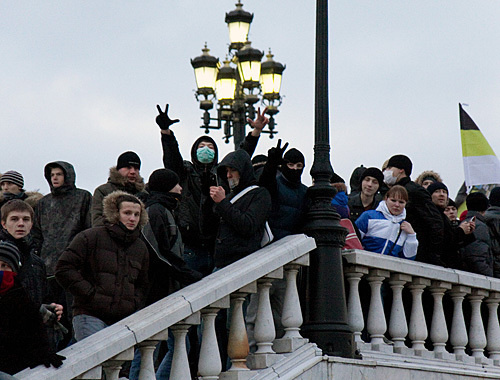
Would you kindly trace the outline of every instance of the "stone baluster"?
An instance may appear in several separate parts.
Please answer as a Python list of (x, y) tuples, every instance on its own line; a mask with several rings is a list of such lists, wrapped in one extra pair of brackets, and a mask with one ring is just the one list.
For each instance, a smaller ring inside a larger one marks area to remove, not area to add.
[(275, 278), (283, 278), (283, 268), (280, 268), (279, 272), (267, 275), (264, 277), (258, 280), (258, 304), (257, 315), (255, 323), (255, 336), (257, 348), (256, 354), (274, 354), (272, 347), (273, 342), (276, 336), (273, 317), (270, 300), (270, 289), (272, 285), (272, 280)]
[(485, 330), (481, 314), (481, 305), (483, 298), (488, 296), (489, 292), (483, 289), (472, 289), (471, 293), (468, 297), (471, 307), (471, 317), (469, 329), (469, 345), (472, 351), (472, 355), (476, 360), (477, 363), (482, 363), (485, 358), (484, 353), (484, 348), (486, 347), (487, 343)]
[(228, 339), (228, 355), (231, 361), (231, 366), (228, 371), (245, 371), (249, 370), (246, 364), (247, 357), (249, 353), (249, 348), (248, 339), (243, 312), (243, 302), (245, 301), (245, 297), (250, 293), (255, 293), (257, 288), (256, 282), (253, 282), (236, 292), (231, 294), (231, 310), (230, 327)]
[(390, 277), (389, 282), (393, 295), (393, 299), (391, 309), (389, 328), (389, 333), (394, 344), (393, 348), (394, 352), (402, 354), (406, 347), (404, 342), (408, 333), (408, 327), (403, 304), (402, 296), (402, 292), (404, 285), (412, 280), (412, 277), (408, 275), (399, 273), (393, 273)]
[(198, 370), (201, 380), (218, 380), (221, 372), (222, 368), (215, 327), (215, 319), (219, 310), (222, 308), (229, 308), (230, 304), (229, 296), (227, 296), (202, 310), (201, 311), (202, 325), (203, 327), (202, 338), (199, 357)]
[(99, 365), (75, 377), (74, 379), (83, 380), (101, 380), (103, 371), (101, 365)]
[[(134, 347), (130, 347), (130, 348), (103, 363), (102, 367), (104, 372), (106, 376), (106, 380), (119, 380), (119, 373), (122, 367), (123, 361), (129, 361), (133, 360), (134, 356)], [(99, 379), (101, 378), (99, 375)]]
[[(191, 379), (191, 375), (190, 370), (186, 345), (186, 336), (191, 325), (198, 324), (200, 323), (200, 312), (196, 312), (187, 318), (170, 327), (175, 339), (170, 379), (175, 380), (182, 380)], [(140, 377), (139, 380), (143, 380)]]
[(500, 293), (496, 292), (491, 292), (489, 296), (485, 301), (488, 307), (489, 315), (488, 319), (487, 336), (487, 348), (490, 360), (493, 360), (495, 365), (500, 365), (500, 328), (498, 314), (498, 306), (500, 302)]
[(157, 344), (164, 340), (168, 339), (168, 329), (165, 330), (144, 341), (137, 344), (137, 348), (139, 349), (141, 356), (140, 369), (139, 376), (139, 380), (156, 380), (154, 365), (154, 360), (153, 355)]
[(376, 269), (370, 269), (367, 279), (371, 289), (371, 299), (367, 322), (367, 330), (371, 339), (371, 345), (373, 350), (379, 350), (381, 344), (384, 344), (384, 335), (387, 329), (386, 319), (384, 312), (381, 294), (381, 288), (384, 278), (389, 277), (389, 272), (384, 270)]
[(457, 359), (464, 360), (467, 356), (465, 353), (465, 348), (468, 342), (467, 332), (463, 312), (463, 302), (465, 295), (471, 292), (471, 288), (463, 285), (453, 285), (451, 290), (449, 293), (452, 299), (454, 305), (453, 308), (453, 314), (451, 331), (450, 342), (453, 347), (454, 353)]
[(364, 325), (364, 320), (359, 291), (359, 282), (363, 276), (369, 273), (368, 268), (361, 266), (353, 265), (345, 268), (344, 271), (345, 276), (349, 284), (349, 293), (347, 303), (348, 320), (350, 328), (353, 332), (355, 344), (362, 344), (363, 342), (361, 336)]
[(431, 284), (431, 280), (423, 278), (415, 277), (408, 287), (412, 295), (412, 304), (409, 327), (409, 337), (412, 342), (412, 349), (414, 349), (416, 355), (421, 355), (426, 350), (424, 346), (425, 341), (428, 336), (427, 326), (426, 324), (422, 301), (422, 294), (425, 288)]
[(449, 337), (443, 306), (443, 296), (447, 290), (451, 289), (451, 285), (452, 284), (440, 281), (433, 281), (430, 290), (434, 300), (433, 313), (430, 332), (430, 337), (434, 347), (434, 356), (442, 360), (448, 354), (445, 347)]

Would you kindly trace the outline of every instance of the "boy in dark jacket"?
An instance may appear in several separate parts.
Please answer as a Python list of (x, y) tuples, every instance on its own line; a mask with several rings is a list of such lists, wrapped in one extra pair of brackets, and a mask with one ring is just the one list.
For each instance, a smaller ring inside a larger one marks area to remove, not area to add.
[(43, 364), (47, 367), (51, 365), (57, 368), (62, 365), (63, 356), (57, 355), (51, 350), (46, 332), (38, 308), (30, 298), (17, 277), (21, 262), (20, 252), (16, 246), (8, 242), (0, 242), (0, 354), (0, 371), (10, 374), (16, 373), (28, 367), (33, 367)]

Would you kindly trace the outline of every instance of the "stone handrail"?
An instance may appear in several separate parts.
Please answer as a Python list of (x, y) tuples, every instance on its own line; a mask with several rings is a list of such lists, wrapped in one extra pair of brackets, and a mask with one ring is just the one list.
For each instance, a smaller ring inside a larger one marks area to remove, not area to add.
[(259, 304), (255, 325), (257, 346), (266, 348), (262, 353), (256, 353), (253, 358), (253, 368), (266, 368), (275, 361), (277, 354), (271, 348), (274, 338), (274, 328), (269, 302), (269, 283), (275, 278), (282, 278), (285, 271), (287, 287), (283, 310), (282, 321), (286, 332), (284, 338), (275, 341), (274, 347), (280, 347), (281, 352), (293, 352), (304, 340), (299, 333), (302, 321), (296, 283), (296, 277), (299, 265), (308, 265), (308, 253), (316, 247), (314, 239), (303, 235), (293, 235), (282, 239), (227, 267), (139, 311), (119, 322), (61, 351), (66, 358), (63, 365), (58, 369), (39, 366), (34, 369), (27, 369), (15, 375), (19, 379), (56, 380), (85, 379), (100, 379), (104, 370), (108, 380), (117, 379), (122, 362), (133, 359), (135, 347), (139, 348), (142, 358), (140, 380), (154, 380), (153, 355), (154, 348), (159, 341), (167, 339), (167, 329), (171, 328), (176, 338), (171, 378), (184, 380), (190, 378), (184, 337), (190, 325), (199, 323), (203, 318), (203, 338), (200, 353), (199, 371), (202, 379), (218, 379), (221, 371), (213, 320), (219, 309), (233, 307), (228, 351), (232, 366), (226, 374), (240, 370), (247, 371), (246, 362), (248, 343), (241, 305), (244, 295), (257, 292), (257, 279), (259, 284)]
[[(343, 251), (345, 263), (344, 274), (349, 285), (348, 308), (349, 323), (354, 333), (356, 346), (362, 357), (373, 357), (390, 356), (392, 360), (398, 357), (405, 361), (434, 360), (438, 361), (446, 360), (447, 365), (458, 365), (487, 366), (493, 368), (500, 366), (500, 327), (498, 317), (498, 307), (500, 300), (500, 279), (475, 274), (378, 254), (360, 250)], [(359, 285), (361, 280), (368, 282), (364, 295)], [(481, 306), (483, 302), (488, 306), (481, 312)]]

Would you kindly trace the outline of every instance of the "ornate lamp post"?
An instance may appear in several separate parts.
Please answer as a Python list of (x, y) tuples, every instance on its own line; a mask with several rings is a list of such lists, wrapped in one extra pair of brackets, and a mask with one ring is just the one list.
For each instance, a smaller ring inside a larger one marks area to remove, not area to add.
[[(209, 133), (210, 129), (224, 129), (225, 143), (229, 142), (230, 137), (234, 138), (235, 148), (244, 140), (247, 118), (254, 119), (255, 115), (255, 104), (260, 101), (267, 109), (267, 114), (271, 117), (267, 130), (262, 131), (269, 134), (271, 139), (276, 133), (274, 116), (279, 112), (278, 108), (282, 100), (280, 95), (281, 79), (285, 66), (278, 62), (273, 61), (271, 51), (267, 56), (268, 60), (261, 63), (263, 52), (252, 47), (247, 38), (251, 23), (254, 15), (243, 10), (243, 4), (238, 0), (236, 9), (226, 14), (225, 21), (228, 25), (230, 41), (228, 56), (221, 65), (218, 59), (210, 55), (206, 43), (202, 55), (191, 60), (191, 64), (194, 69), (197, 86), (196, 97), (203, 112), (203, 125), (200, 127), (205, 129), (205, 133)], [(214, 105), (217, 101), (217, 118), (211, 118), (210, 111)], [(211, 126), (210, 121), (217, 121), (217, 126)]]
[(340, 218), (330, 203), (336, 192), (330, 183), (333, 172), (330, 162), (328, 84), (328, 0), (317, 0), (316, 29), (315, 123), (314, 161), (311, 172), (315, 184), (307, 190), (313, 204), (308, 212), (305, 232), (316, 239), (317, 248), (310, 255), (310, 268), (306, 275), (305, 304), (305, 321), (302, 330), (305, 336), (315, 343), (328, 355), (350, 357), (354, 355), (353, 335), (348, 324), (341, 251), (347, 232), (339, 223)]

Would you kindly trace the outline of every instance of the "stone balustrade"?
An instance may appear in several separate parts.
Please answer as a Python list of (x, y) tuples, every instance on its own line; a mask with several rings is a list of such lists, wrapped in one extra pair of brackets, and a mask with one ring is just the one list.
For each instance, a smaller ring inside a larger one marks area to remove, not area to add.
[[(265, 371), (282, 355), (293, 354), (308, 341), (300, 336), (302, 320), (296, 281), (298, 269), (303, 265), (308, 265), (308, 255), (316, 246), (313, 238), (302, 235), (293, 235), (280, 240), (176, 293), (59, 352), (67, 358), (59, 369), (40, 367), (23, 371), (15, 375), (19, 379), (56, 380), (83, 379), (101, 379), (104, 372), (107, 380), (117, 380), (124, 361), (132, 361), (136, 347), (141, 353), (141, 366), (139, 380), (154, 380), (153, 352), (159, 342), (167, 339), (168, 329), (175, 335), (175, 345), (171, 375), (171, 380), (182, 380), (191, 379), (185, 342), (185, 337), (190, 326), (202, 323), (202, 340), (199, 363), (199, 379), (248, 379), (260, 370), (267, 376)], [(232, 307), (228, 349), (231, 366), (228, 371), (221, 373), (221, 362), (215, 330), (215, 319), (219, 310)], [(269, 299), (269, 291), (273, 280), (284, 276), (287, 284), (282, 315), (282, 323), (285, 328), (285, 336), (275, 340), (274, 322)], [(257, 351), (250, 355), (246, 328), (243, 313), (243, 302), (248, 294), (258, 292), (258, 305), (255, 323), (255, 336)], [(312, 348), (313, 362), (317, 350)]]
[(345, 280), (348, 284), (348, 320), (353, 331), (357, 349), (363, 358), (371, 358), (390, 357), (392, 361), (398, 358), (407, 362), (424, 363), (446, 360), (446, 366), (487, 366), (493, 369), (500, 366), (500, 329), (498, 317), (498, 307), (500, 300), (500, 279), (440, 267), (359, 250), (343, 251)]

